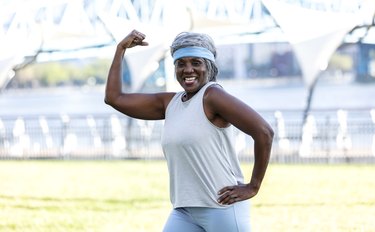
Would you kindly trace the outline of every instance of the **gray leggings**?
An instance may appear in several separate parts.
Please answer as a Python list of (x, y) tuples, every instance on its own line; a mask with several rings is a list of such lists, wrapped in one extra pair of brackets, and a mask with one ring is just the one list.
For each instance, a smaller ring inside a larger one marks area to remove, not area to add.
[(226, 208), (216, 208), (194, 207), (189, 207), (177, 208), (172, 211), (164, 227), (163, 232), (250, 232), (250, 204), (249, 200), (238, 202)]

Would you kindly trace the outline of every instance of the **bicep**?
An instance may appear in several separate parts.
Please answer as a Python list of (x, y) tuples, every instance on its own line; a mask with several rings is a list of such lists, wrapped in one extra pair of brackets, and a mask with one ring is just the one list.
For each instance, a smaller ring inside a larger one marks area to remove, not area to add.
[(137, 93), (126, 93), (128, 94), (123, 94), (117, 98), (115, 102), (112, 106), (117, 110), (131, 117), (141, 119), (151, 120), (155, 120), (164, 119), (165, 115), (165, 111), (168, 104), (172, 97), (173, 97), (174, 93), (155, 93), (151, 94)]

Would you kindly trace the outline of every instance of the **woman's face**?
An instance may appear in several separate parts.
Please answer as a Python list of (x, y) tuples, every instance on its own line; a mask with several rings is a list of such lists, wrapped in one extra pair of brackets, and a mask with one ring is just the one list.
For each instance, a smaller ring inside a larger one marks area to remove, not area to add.
[(193, 57), (185, 57), (178, 59), (175, 63), (175, 72), (177, 80), (190, 98), (203, 86), (208, 82), (207, 72), (207, 68), (203, 58)]

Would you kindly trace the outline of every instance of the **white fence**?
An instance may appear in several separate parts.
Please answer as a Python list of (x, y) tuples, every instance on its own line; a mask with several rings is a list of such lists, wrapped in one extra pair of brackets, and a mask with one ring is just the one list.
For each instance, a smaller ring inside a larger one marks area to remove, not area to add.
[[(29, 117), (0, 117), (0, 159), (163, 159), (160, 143), (160, 139), (162, 131), (163, 121), (147, 121), (130, 119), (119, 114), (111, 115), (72, 115)], [(329, 110), (313, 111), (309, 116), (306, 124), (302, 127), (302, 112), (290, 110), (291, 111), (274, 111), (260, 112), (272, 126), (275, 132), (271, 162), (375, 162), (375, 110)], [(253, 143), (252, 139), (235, 129), (236, 139), (236, 147), (241, 160), (251, 161), (253, 157)]]

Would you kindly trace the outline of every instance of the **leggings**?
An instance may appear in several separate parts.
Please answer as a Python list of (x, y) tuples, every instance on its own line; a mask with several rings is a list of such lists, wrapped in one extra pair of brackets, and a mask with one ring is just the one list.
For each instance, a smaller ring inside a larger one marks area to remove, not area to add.
[(250, 223), (250, 204), (249, 200), (238, 202), (226, 208), (217, 208), (195, 207), (186, 207), (173, 209), (164, 227), (163, 232), (251, 232)]

